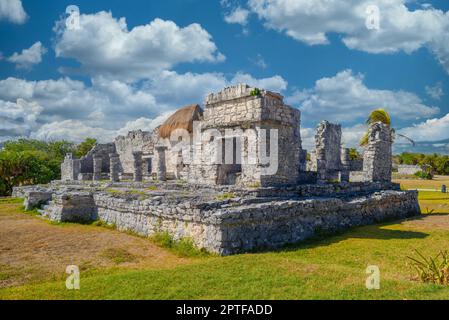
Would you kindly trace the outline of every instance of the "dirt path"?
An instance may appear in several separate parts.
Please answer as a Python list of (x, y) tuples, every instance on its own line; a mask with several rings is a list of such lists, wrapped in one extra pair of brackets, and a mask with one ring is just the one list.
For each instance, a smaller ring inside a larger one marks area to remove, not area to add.
[(0, 288), (19, 285), (30, 282), (48, 279), (63, 279), (67, 276), (64, 271), (68, 265), (78, 265), (82, 273), (101, 268), (169, 268), (191, 262), (191, 259), (180, 258), (173, 254), (153, 244), (148, 240), (117, 231), (95, 226), (77, 225), (53, 225), (39, 217), (21, 213), (17, 204), (0, 204)]

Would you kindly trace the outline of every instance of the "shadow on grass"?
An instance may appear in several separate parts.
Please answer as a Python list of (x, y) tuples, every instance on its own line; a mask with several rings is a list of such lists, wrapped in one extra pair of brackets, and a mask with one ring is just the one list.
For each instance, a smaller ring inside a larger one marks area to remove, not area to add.
[[(359, 226), (340, 231), (329, 233), (331, 232), (322, 232), (315, 236), (297, 243), (289, 244), (277, 249), (271, 250), (269, 251), (282, 252), (294, 251), (300, 249), (312, 249), (318, 247), (331, 245), (349, 239), (366, 239), (387, 240), (398, 239), (402, 240), (413, 239), (423, 239), (429, 236), (429, 234), (422, 232), (399, 230), (386, 229), (387, 226), (405, 221), (414, 220), (415, 218), (408, 219), (373, 225)], [(424, 217), (418, 217), (415, 219), (421, 219)]]

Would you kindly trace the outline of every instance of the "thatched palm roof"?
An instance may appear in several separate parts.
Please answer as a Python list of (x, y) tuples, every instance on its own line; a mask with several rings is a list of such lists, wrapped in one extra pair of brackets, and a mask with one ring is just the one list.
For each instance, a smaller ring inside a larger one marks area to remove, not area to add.
[(160, 137), (165, 138), (169, 138), (172, 132), (177, 129), (184, 129), (191, 133), (193, 130), (193, 121), (197, 121), (201, 118), (203, 111), (198, 104), (184, 107), (179, 109), (166, 120), (159, 128), (159, 133)]

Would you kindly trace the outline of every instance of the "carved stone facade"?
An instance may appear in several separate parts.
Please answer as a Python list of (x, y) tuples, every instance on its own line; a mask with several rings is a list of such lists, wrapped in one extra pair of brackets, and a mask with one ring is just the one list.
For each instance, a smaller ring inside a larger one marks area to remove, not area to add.
[(193, 142), (193, 153), (199, 157), (196, 162), (190, 165), (189, 181), (202, 182), (212, 184), (268, 185), (285, 184), (296, 184), (299, 180), (301, 168), (305, 168), (305, 154), (301, 146), (301, 140), (299, 127), (300, 121), (300, 111), (284, 104), (282, 95), (263, 90), (259, 91), (246, 85), (240, 85), (227, 88), (217, 93), (211, 94), (206, 98), (203, 120), (198, 129), (197, 136), (201, 136), (202, 140)]

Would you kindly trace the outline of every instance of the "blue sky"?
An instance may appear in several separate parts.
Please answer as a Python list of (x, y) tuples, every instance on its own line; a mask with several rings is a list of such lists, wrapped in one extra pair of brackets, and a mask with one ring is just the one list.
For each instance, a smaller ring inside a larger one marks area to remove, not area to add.
[[(0, 141), (24, 136), (43, 139), (67, 139), (78, 141), (87, 136), (94, 136), (103, 142), (132, 129), (152, 129), (177, 108), (190, 103), (202, 103), (205, 94), (239, 82), (281, 92), (289, 104), (302, 110), (302, 133), (305, 146), (310, 148), (313, 142), (314, 128), (319, 120), (342, 123), (346, 146), (354, 146), (365, 129), (363, 122), (370, 110), (384, 106), (392, 115), (395, 128), (418, 142), (416, 148), (398, 138), (394, 151), (449, 152), (449, 3), (445, 1), (349, 1), (341, 2), (294, 0), (230, 0), (102, 1), (0, 0), (0, 120)], [(80, 11), (80, 29), (68, 30), (65, 24), (67, 18), (66, 7), (76, 5)], [(373, 4), (379, 9), (379, 28), (371, 29), (366, 28), (367, 7)]]

